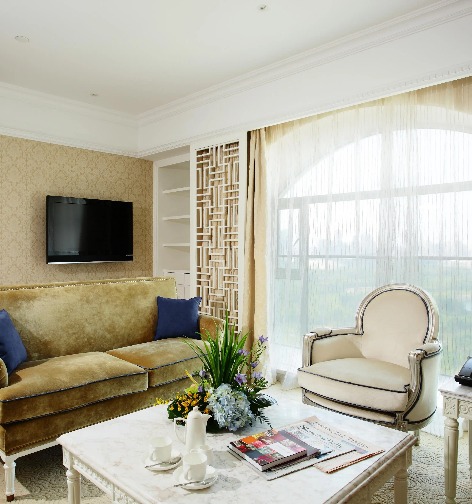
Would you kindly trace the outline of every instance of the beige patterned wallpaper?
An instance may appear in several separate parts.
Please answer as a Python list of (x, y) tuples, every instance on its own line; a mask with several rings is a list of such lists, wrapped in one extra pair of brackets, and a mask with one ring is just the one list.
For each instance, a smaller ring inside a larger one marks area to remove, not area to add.
[[(0, 283), (4, 285), (38, 283), (62, 281), (144, 276), (152, 276), (152, 162), (145, 160), (4, 136), (0, 136)], [(46, 194), (91, 198), (132, 201), (134, 217), (134, 261), (117, 263), (46, 265), (45, 204)]]

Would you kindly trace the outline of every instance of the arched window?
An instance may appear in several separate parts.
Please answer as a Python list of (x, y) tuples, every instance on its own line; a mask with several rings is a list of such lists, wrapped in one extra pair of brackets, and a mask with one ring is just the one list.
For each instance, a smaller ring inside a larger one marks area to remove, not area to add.
[(472, 110), (469, 105), (470, 79), (456, 82), (273, 128), (268, 136), (268, 165), (273, 239), (269, 306), (273, 363), (276, 368), (292, 371), (301, 365), (301, 340), (304, 333), (320, 326), (353, 327), (355, 311), (362, 298), (373, 289), (386, 283), (409, 283), (417, 285), (429, 292), (437, 302), (440, 315), (440, 337), (444, 347), (442, 374), (454, 375), (472, 350), (472, 147)]

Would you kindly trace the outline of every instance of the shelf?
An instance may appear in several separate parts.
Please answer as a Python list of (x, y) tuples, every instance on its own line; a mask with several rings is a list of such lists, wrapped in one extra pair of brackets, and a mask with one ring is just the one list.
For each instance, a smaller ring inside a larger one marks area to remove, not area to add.
[[(156, 229), (157, 239), (157, 252), (156, 271), (170, 270), (175, 271), (190, 270), (190, 264), (191, 219), (190, 204), (191, 187), (190, 178), (190, 163), (189, 159), (175, 163), (169, 158), (169, 164), (158, 163), (157, 172), (157, 218), (154, 224)], [(181, 293), (182, 297), (186, 293)]]
[(177, 188), (165, 190), (162, 191), (163, 194), (169, 194), (183, 192), (190, 191), (190, 187), (180, 187), (178, 188)]
[(161, 246), (168, 248), (190, 248), (190, 243), (165, 243)]
[(163, 217), (162, 220), (164, 221), (173, 221), (184, 220), (188, 220), (190, 219), (190, 215), (178, 215), (176, 216)]

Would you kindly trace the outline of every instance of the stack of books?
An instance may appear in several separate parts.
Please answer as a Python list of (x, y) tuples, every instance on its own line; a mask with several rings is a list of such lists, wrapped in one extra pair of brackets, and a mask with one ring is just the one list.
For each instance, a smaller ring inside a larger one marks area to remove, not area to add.
[[(317, 418), (313, 416), (279, 429), (271, 429), (232, 441), (228, 445), (230, 452), (246, 462), (254, 468), (267, 474), (271, 472), (281, 475), (310, 466), (314, 466), (325, 472), (330, 473), (369, 457), (379, 454), (384, 450), (353, 437), (347, 433), (320, 422)], [(278, 477), (274, 475), (267, 478)]]
[(308, 422), (303, 421), (299, 423), (291, 425), (279, 430), (271, 429), (230, 442), (228, 448), (235, 454), (248, 462), (256, 468), (263, 471), (298, 460), (304, 460), (319, 457), (331, 451), (327, 446), (319, 442), (318, 438), (314, 439)]

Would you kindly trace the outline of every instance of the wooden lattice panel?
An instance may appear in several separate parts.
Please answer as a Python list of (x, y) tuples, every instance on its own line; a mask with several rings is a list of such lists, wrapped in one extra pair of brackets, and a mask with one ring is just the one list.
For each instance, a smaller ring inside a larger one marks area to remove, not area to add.
[(234, 142), (210, 147), (196, 151), (196, 205), (197, 209), (196, 220), (196, 279), (197, 295), (202, 297), (202, 311), (223, 319), (227, 310), (231, 323), (238, 325), (238, 256), (239, 162), (239, 142)]

